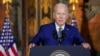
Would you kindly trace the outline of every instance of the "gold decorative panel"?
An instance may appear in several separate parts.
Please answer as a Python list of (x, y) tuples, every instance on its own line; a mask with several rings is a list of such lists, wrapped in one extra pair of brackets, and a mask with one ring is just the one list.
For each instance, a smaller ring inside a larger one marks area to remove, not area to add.
[(51, 22), (52, 16), (52, 1), (50, 0), (40, 0), (40, 6), (41, 4), (40, 9), (40, 25), (43, 25)]
[(57, 0), (53, 0), (55, 1), (49, 0), (24, 0), (26, 1), (23, 0), (23, 21), (22, 25), (23, 31), (23, 39), (22, 43), (23, 49), (23, 53), (26, 53), (22, 55), (24, 56), (28, 56), (29, 54), (28, 42), (36, 35), (41, 25), (43, 25), (51, 22), (52, 20), (52, 15), (53, 5), (54, 5), (59, 1)]
[(26, 16), (27, 20), (26, 18), (27, 22), (27, 27), (28, 31), (27, 29), (28, 33), (28, 39), (32, 39), (37, 33), (40, 26), (46, 24), (50, 23), (52, 20), (52, 13), (53, 7), (52, 6), (58, 1), (55, 0), (54, 2), (51, 0), (26, 0), (27, 4), (25, 5), (27, 6), (26, 9)]
[(27, 13), (26, 11), (27, 15), (27, 20), (28, 28), (27, 26), (28, 32), (29, 39), (30, 38), (32, 38), (37, 32), (38, 27), (37, 29), (38, 26), (38, 20), (37, 16), (38, 18), (37, 11), (38, 11), (37, 4), (37, 0), (27, 0), (27, 4), (28, 2), (27, 7)]

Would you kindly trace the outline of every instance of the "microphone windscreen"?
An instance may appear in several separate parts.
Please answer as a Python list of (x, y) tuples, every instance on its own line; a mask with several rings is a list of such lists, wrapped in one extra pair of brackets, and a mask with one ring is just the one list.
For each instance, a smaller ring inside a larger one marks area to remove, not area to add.
[(57, 31), (55, 29), (53, 32), (53, 36), (56, 40), (58, 38)]
[(65, 30), (62, 30), (62, 39), (65, 39), (66, 38), (66, 34)]

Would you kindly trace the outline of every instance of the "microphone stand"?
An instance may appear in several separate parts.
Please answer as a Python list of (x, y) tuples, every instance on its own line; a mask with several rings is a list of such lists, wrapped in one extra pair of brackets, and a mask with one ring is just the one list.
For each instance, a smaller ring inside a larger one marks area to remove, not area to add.
[(65, 39), (66, 35), (65, 31), (63, 29), (62, 34), (62, 36), (60, 37), (58, 37), (57, 32), (55, 29), (53, 32), (53, 37), (58, 41), (58, 45), (61, 46), (61, 42)]
[(64, 30), (62, 32), (62, 36), (60, 37), (58, 37), (59, 46), (61, 46), (62, 41), (65, 39), (66, 35), (66, 34)]
[(61, 46), (62, 39), (60, 38), (58, 38), (58, 43), (59, 41), (58, 45)]

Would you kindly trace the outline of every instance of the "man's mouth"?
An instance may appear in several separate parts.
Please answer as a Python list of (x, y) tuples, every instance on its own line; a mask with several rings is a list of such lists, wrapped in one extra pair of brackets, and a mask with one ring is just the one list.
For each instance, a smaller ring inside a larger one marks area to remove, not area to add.
[(64, 20), (59, 20), (57, 21), (62, 22)]

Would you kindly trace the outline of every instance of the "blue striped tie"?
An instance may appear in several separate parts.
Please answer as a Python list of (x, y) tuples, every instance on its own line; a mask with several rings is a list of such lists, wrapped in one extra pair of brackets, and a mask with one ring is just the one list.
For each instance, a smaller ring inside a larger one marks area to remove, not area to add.
[(61, 33), (62, 28), (60, 26), (58, 33), (58, 38), (61, 38), (62, 34)]

